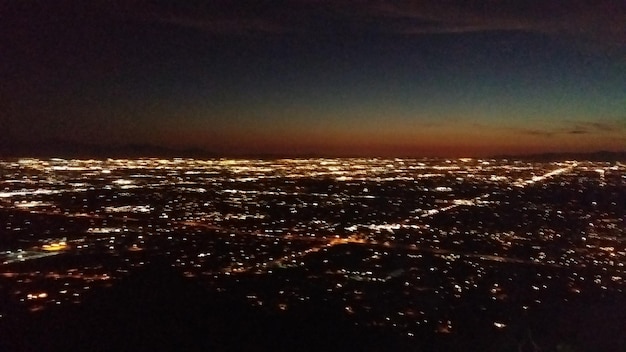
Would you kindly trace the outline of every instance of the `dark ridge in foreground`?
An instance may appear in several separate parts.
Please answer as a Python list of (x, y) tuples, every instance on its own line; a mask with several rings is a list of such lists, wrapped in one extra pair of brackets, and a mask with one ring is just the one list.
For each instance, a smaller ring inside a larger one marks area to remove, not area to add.
[(275, 313), (254, 308), (225, 294), (213, 293), (187, 279), (166, 263), (158, 263), (149, 265), (117, 283), (113, 287), (96, 292), (80, 305), (43, 313), (32, 317), (22, 317), (25, 321), (8, 327), (10, 338), (0, 342), (0, 350), (13, 351), (249, 351), (317, 351), (340, 350), (406, 350), (406, 346), (389, 335), (368, 333), (358, 329), (348, 322), (337, 308), (322, 303), (311, 305), (312, 309)]
[(251, 307), (243, 300), (231, 297), (226, 293), (213, 293), (185, 277), (166, 262), (153, 262), (121, 280), (109, 288), (96, 291), (81, 304), (32, 314), (18, 315), (0, 322), (0, 350), (5, 351), (354, 351), (535, 351), (539, 348), (544, 351), (626, 351), (626, 337), (623, 333), (623, 323), (626, 319), (626, 308), (622, 297), (596, 297), (591, 301), (574, 301), (564, 305), (546, 304), (544, 308), (523, 319), (524, 323), (499, 333), (481, 326), (481, 322), (470, 323), (475, 319), (471, 314), (466, 317), (469, 325), (459, 334), (440, 334), (426, 328), (411, 338), (390, 331), (354, 325), (343, 313), (340, 307), (324, 301), (312, 301), (306, 307), (279, 312)]

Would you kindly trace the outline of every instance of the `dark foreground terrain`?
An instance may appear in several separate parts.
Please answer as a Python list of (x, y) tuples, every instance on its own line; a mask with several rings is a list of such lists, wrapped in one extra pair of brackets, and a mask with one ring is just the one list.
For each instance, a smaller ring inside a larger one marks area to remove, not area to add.
[(324, 302), (313, 302), (305, 308), (278, 313), (256, 308), (220, 293), (210, 292), (183, 277), (178, 271), (163, 261), (140, 269), (111, 287), (97, 292), (88, 297), (83, 304), (48, 310), (35, 314), (14, 315), (12, 320), (3, 320), (1, 350), (6, 351), (208, 351), (346, 351), (626, 351), (626, 338), (623, 331), (626, 312), (623, 297), (604, 297), (602, 305), (581, 301), (549, 306), (521, 320), (519, 326), (508, 329), (506, 333), (495, 334), (478, 320), (468, 315), (468, 325), (453, 334), (439, 333), (426, 329), (412, 337), (402, 337), (395, 333), (382, 329), (359, 327), (350, 323), (337, 307), (333, 307)]

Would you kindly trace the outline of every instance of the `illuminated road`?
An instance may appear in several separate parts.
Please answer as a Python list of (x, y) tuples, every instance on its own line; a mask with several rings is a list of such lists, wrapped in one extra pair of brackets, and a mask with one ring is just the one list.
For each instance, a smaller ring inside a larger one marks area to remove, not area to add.
[(523, 181), (517, 182), (515, 185), (522, 188), (532, 184), (541, 182), (547, 179), (560, 174), (573, 171), (573, 169), (579, 165), (575, 162), (571, 164), (571, 165), (554, 170), (547, 173), (543, 175), (538, 176), (534, 176), (530, 179)]
[(1, 264), (8, 264), (30, 260), (39, 259), (56, 255), (61, 252), (50, 252), (28, 251), (24, 251), (20, 252), (14, 252), (10, 254), (6, 255)]
[[(487, 199), (491, 194), (486, 193), (471, 199), (463, 200), (458, 200), (453, 204), (441, 208), (428, 210), (419, 216), (419, 218), (427, 218), (437, 214), (443, 213), (463, 205), (476, 205), (478, 201)], [(530, 179), (525, 180), (514, 183), (515, 186), (523, 188), (530, 185), (541, 182), (554, 176), (564, 173), (573, 171), (578, 165), (575, 161), (571, 165), (553, 170), (542, 175), (538, 176), (534, 176)]]

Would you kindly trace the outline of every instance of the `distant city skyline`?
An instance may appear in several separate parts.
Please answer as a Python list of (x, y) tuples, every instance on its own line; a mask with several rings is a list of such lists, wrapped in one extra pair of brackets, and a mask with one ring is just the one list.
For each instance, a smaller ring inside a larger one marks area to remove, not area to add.
[(1, 1), (0, 46), (4, 55), (0, 63), (0, 119), (2, 127), (0, 154), (41, 154), (56, 144), (97, 147), (105, 154), (131, 144), (177, 150), (198, 149), (218, 155), (415, 156), (482, 156), (555, 152), (625, 151), (626, 147), (626, 3), (615, 1), (537, 2), (492, 6), (490, 2), (438, 1), (389, 2), (299, 1), (273, 3), (234, 2), (218, 0), (207, 4), (193, 3), (164, 4), (103, 2), (21, 3)]

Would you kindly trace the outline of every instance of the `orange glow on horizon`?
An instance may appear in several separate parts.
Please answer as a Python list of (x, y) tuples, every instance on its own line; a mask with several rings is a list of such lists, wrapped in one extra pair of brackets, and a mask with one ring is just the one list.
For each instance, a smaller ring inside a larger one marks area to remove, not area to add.
[(486, 126), (478, 126), (466, 121), (444, 125), (404, 128), (397, 126), (354, 126), (354, 128), (338, 128), (341, 126), (314, 126), (310, 128), (289, 126), (266, 129), (254, 129), (246, 128), (239, 130), (207, 131), (202, 128), (189, 131), (172, 128), (169, 134), (160, 135), (169, 145), (184, 149), (190, 144), (219, 155), (249, 155), (260, 154), (283, 155), (349, 156), (414, 157), (445, 157), (486, 156), (509, 154), (527, 154), (549, 152), (585, 152), (602, 150), (619, 151), (626, 149), (626, 141), (611, 131), (582, 134), (558, 133), (540, 133), (520, 127)]

